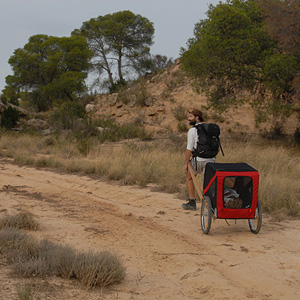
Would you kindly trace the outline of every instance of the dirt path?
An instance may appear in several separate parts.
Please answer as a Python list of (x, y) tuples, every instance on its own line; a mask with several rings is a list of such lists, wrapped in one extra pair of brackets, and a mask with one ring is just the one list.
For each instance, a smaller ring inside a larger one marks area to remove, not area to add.
[[(16, 213), (20, 208), (34, 214), (42, 226), (41, 231), (33, 234), (37, 237), (48, 238), (58, 243), (68, 244), (79, 250), (108, 250), (120, 255), (127, 267), (127, 276), (125, 282), (102, 291), (97, 290), (87, 291), (79, 287), (77, 283), (56, 279), (44, 279), (40, 285), (40, 291), (45, 299), (181, 299), (300, 299), (300, 221), (285, 221), (277, 224), (264, 216), (262, 231), (257, 236), (251, 233), (246, 220), (232, 221), (229, 228), (223, 220), (213, 222), (210, 234), (206, 236), (201, 234), (199, 212), (186, 212), (181, 209), (182, 202), (173, 195), (153, 192), (149, 189), (140, 189), (136, 187), (108, 183), (86, 177), (24, 167), (19, 167), (0, 159), (0, 217), (6, 213)], [(0, 299), (17, 299), (16, 292), (21, 280), (10, 276), (7, 267), (2, 264), (0, 268)]]

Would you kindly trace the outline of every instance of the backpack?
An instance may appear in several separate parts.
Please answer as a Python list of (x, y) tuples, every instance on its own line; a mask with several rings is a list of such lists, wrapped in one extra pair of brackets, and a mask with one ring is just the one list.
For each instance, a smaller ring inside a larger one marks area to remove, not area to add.
[(197, 148), (191, 153), (193, 153), (193, 157), (210, 158), (211, 158), (215, 157), (218, 153), (220, 148), (222, 152), (222, 153), (224, 157), (224, 153), (222, 148), (221, 145), (219, 137), (220, 133), (220, 128), (217, 124), (211, 123), (202, 123), (204, 124), (199, 124), (195, 125), (196, 130), (197, 128), (198, 139), (197, 144)]

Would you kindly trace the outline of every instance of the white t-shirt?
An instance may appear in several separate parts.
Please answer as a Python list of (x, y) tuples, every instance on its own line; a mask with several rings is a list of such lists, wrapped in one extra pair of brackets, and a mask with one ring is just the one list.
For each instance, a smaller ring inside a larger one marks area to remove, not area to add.
[[(193, 127), (189, 129), (187, 137), (187, 150), (193, 151), (193, 150), (197, 148), (197, 144), (198, 138), (197, 129), (194, 127)], [(197, 161), (212, 161), (212, 158), (205, 158), (197, 157)], [(202, 123), (197, 123), (200, 124)]]

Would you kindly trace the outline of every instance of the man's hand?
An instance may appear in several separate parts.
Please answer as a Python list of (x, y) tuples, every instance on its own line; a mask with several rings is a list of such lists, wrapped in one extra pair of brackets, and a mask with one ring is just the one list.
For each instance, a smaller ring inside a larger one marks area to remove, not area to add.
[(184, 170), (186, 174), (190, 173), (188, 171), (188, 163), (185, 163)]

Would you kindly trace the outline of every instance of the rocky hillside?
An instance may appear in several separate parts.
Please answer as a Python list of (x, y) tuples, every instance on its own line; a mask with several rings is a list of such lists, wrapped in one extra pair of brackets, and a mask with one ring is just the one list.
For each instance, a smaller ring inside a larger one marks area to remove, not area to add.
[[(207, 109), (207, 99), (205, 95), (197, 94), (193, 89), (191, 80), (185, 76), (180, 67), (178, 60), (175, 64), (168, 68), (162, 73), (140, 79), (131, 87), (110, 95), (98, 95), (93, 102), (87, 105), (86, 110), (95, 117), (102, 116), (111, 117), (120, 123), (136, 121), (141, 121), (150, 129), (158, 133), (171, 129), (175, 131), (179, 130), (184, 131), (184, 127), (188, 125), (186, 119), (188, 109), (193, 107), (198, 108), (203, 111), (206, 121), (220, 123), (222, 127), (222, 132), (235, 132), (256, 133), (265, 130), (266, 124), (262, 124), (257, 127), (255, 124), (255, 116), (254, 111), (250, 105), (244, 105), (243, 107), (232, 109), (225, 113), (219, 114), (210, 109)], [(292, 116), (284, 125), (284, 132), (289, 134), (293, 133), (300, 124), (296, 116)]]

